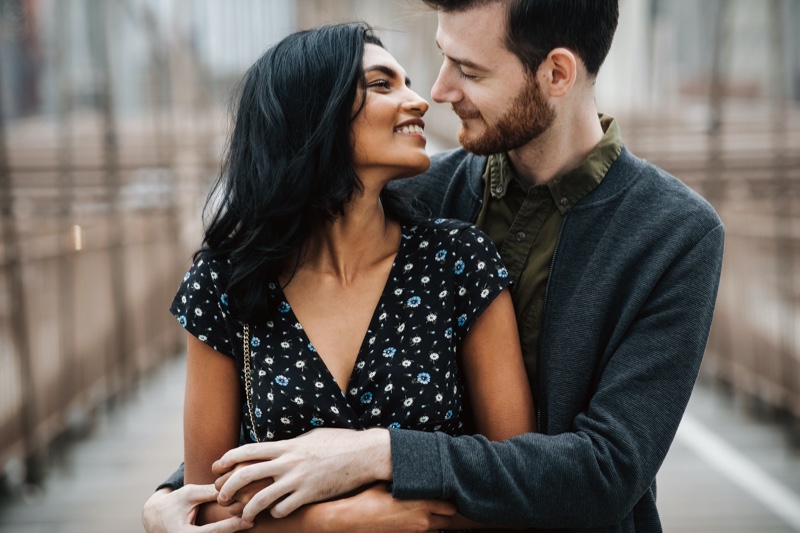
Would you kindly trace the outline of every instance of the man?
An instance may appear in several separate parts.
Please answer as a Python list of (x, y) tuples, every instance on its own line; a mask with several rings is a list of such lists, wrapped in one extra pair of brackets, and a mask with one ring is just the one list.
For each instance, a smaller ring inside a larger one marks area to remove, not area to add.
[(272, 477), (276, 481), (244, 507), (245, 522), (277, 500), (269, 513), (283, 517), (302, 504), (325, 500), (377, 480), (391, 481), (395, 499), (449, 499), (466, 518), (488, 524), (587, 531), (661, 532), (655, 501), (655, 477), (671, 443), (691, 393), (708, 336), (721, 267), (724, 228), (711, 207), (681, 183), (653, 165), (633, 156), (623, 145), (615, 119), (596, 114), (593, 82), (612, 42), (618, 16), (618, 0), (424, 0), (439, 11), (437, 42), (445, 59), (432, 92), (434, 101), (450, 103), (462, 122), (459, 140), (464, 148), (436, 156), (427, 174), (401, 184), (425, 202), (434, 215), (473, 221), (494, 240), (515, 282), (512, 291), (527, 370), (536, 402), (539, 432), (494, 444), (479, 436), (450, 437), (442, 434), (395, 430), (316, 430), (293, 441), (245, 446), (230, 452), (214, 466), (221, 473), (244, 461), (270, 460), (236, 470), (221, 489), (222, 500), (229, 499), (254, 478)]

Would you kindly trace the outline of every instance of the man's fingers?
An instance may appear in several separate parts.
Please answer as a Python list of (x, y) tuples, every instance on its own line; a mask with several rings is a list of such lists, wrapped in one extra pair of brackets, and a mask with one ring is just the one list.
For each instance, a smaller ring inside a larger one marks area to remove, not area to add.
[(218, 492), (213, 484), (203, 485), (191, 485), (186, 485), (176, 491), (182, 493), (182, 496), (185, 496), (188, 502), (193, 505), (209, 502), (216, 500), (218, 496)]
[(252, 528), (254, 523), (244, 521), (239, 517), (231, 517), (217, 522), (196, 527), (195, 531), (198, 533), (232, 533)]
[(275, 483), (260, 491), (246, 504), (242, 514), (242, 518), (251, 522), (254, 520), (257, 514), (266, 509), (279, 499), (289, 493), (291, 489), (287, 484), (276, 481)]
[(212, 464), (212, 470), (215, 474), (220, 475), (236, 465), (238, 463), (250, 461), (262, 461), (274, 458), (276, 454), (279, 455), (283, 447), (280, 442), (269, 442), (265, 443), (254, 443), (243, 445), (228, 451), (217, 461)]
[(227, 480), (232, 476), (235, 470), (230, 470), (222, 474), (215, 474), (221, 476), (217, 478), (214, 484), (215, 488), (219, 491)]
[(232, 500), (236, 494), (250, 483), (267, 478), (274, 478), (274, 476), (281, 473), (273, 462), (267, 462), (265, 461), (252, 464), (237, 470), (225, 481), (219, 491), (219, 497), (218, 501), (221, 503), (227, 500)]
[(287, 516), (307, 502), (303, 498), (302, 493), (294, 492), (274, 505), (270, 511), (270, 514), (275, 518), (283, 518)]

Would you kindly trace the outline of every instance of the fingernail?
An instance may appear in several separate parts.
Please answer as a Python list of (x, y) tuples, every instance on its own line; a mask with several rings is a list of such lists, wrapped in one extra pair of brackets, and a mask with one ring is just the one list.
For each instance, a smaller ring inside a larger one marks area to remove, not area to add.
[(240, 523), (240, 527), (247, 528), (252, 528), (254, 524), (244, 519), (242, 519)]
[(226, 502), (229, 501), (229, 497), (226, 495), (222, 493), (219, 493), (217, 499), (219, 500), (217, 501), (222, 501)]

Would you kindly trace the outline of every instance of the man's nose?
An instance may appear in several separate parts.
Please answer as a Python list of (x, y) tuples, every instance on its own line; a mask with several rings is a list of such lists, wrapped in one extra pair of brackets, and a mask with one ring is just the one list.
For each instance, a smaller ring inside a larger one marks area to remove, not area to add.
[(452, 103), (458, 101), (458, 92), (452, 82), (452, 78), (447, 71), (445, 63), (443, 64), (440, 70), (436, 80), (431, 90), (431, 96), (434, 101), (438, 103)]

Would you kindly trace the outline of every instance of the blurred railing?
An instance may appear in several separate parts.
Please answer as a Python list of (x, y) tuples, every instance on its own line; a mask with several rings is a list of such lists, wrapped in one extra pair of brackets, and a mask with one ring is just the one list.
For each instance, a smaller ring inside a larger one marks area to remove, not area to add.
[(211, 153), (214, 128), (197, 120), (159, 124), (158, 117), (141, 116), (109, 123), (97, 112), (71, 117), (68, 125), (38, 120), (17, 121), (0, 136), (0, 185), (3, 237), (0, 246), (0, 367), (0, 465), (12, 458), (30, 458), (27, 475), (36, 477), (35, 467), (52, 439), (105, 400), (126, 392), (136, 380), (168, 354), (177, 353), (184, 337), (166, 308), (188, 264), (191, 244), (184, 235), (188, 228), (197, 226), (198, 207), (207, 184), (216, 171), (216, 155)]

